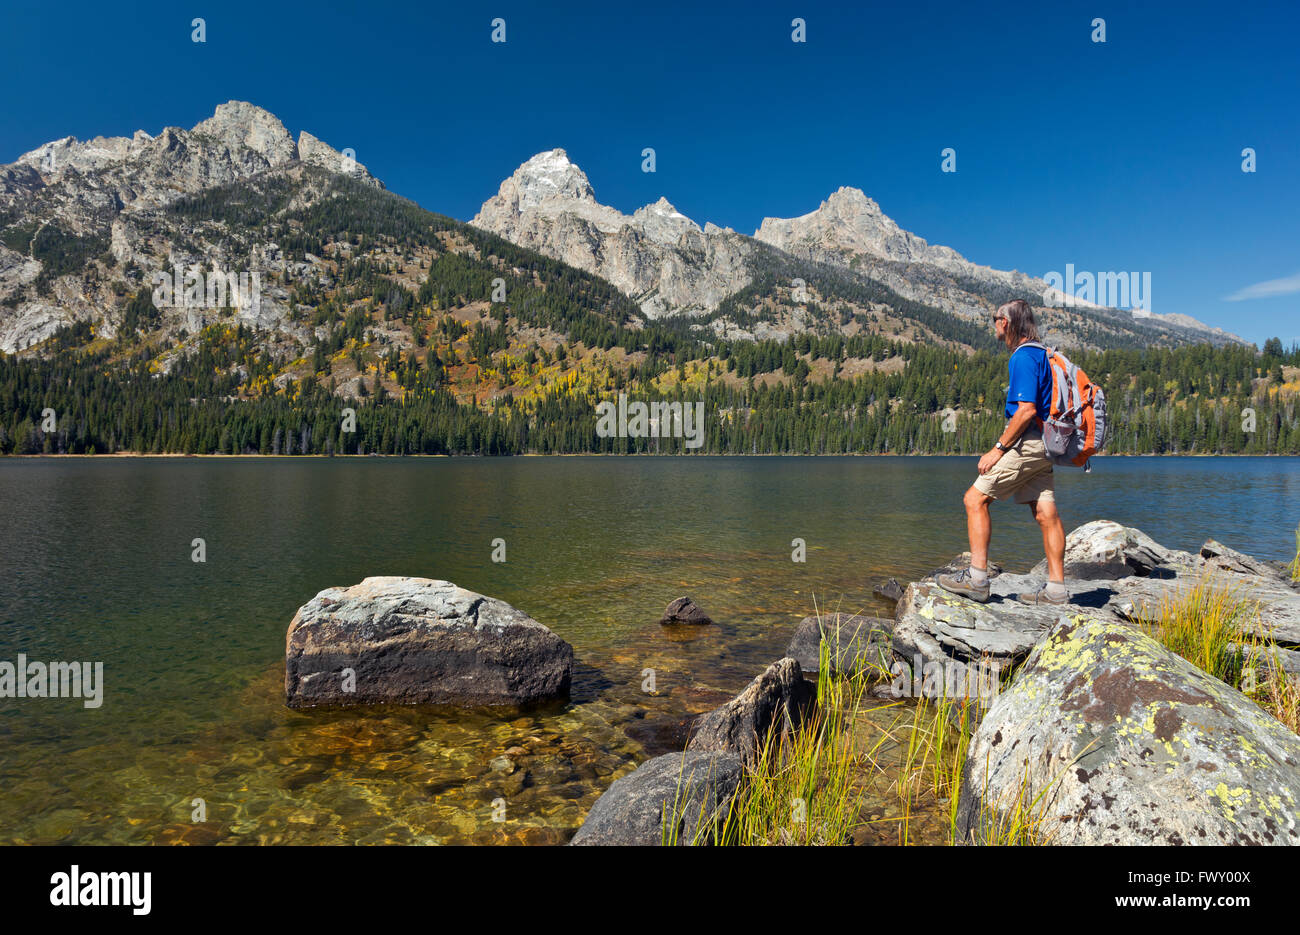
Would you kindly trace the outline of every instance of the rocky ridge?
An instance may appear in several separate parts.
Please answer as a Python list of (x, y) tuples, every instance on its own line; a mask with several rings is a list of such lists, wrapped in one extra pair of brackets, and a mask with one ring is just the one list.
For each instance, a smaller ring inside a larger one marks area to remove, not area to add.
[[(168, 217), (165, 208), (181, 199), (235, 182), (289, 172), (307, 165), (375, 187), (384, 187), (363, 166), (304, 130), (296, 140), (274, 114), (247, 102), (231, 101), (218, 105), (213, 115), (188, 130), (167, 126), (155, 136), (139, 129), (130, 137), (98, 137), (82, 142), (70, 136), (44, 144), (0, 168), (0, 215), (5, 231), (0, 247), (0, 350), (11, 353), (42, 341), (63, 325), (89, 317), (107, 338), (115, 335), (115, 320), (104, 312), (118, 303), (110, 284), (114, 278), (129, 279), (128, 270), (170, 270), (177, 266), (258, 271), (267, 276), (284, 271), (276, 244), (252, 244), (239, 256), (195, 244), (192, 229)], [(238, 305), (241, 321), (263, 330), (281, 325), (287, 312), (288, 292), (275, 292), (269, 284), (257, 307)], [(203, 315), (182, 310), (175, 315), (177, 327), (192, 331), (201, 326)], [(303, 197), (312, 198), (312, 184), (303, 184)]]
[[(672, 315), (707, 318), (707, 327), (727, 337), (778, 337), (828, 324), (809, 316), (809, 304), (826, 303), (824, 269), (833, 267), (858, 280), (880, 284), (895, 294), (966, 320), (976, 320), (1010, 297), (1024, 298), (1038, 307), (1049, 337), (1105, 343), (1140, 330), (1174, 343), (1197, 340), (1221, 343), (1239, 339), (1183, 315), (1152, 314), (1136, 322), (1132, 313), (1087, 303), (1077, 308), (1047, 308), (1048, 296), (1060, 296), (1044, 281), (1017, 271), (1003, 271), (973, 263), (949, 247), (933, 244), (902, 228), (858, 188), (841, 187), (812, 212), (796, 218), (765, 218), (751, 238), (707, 222), (702, 228), (663, 198), (628, 215), (597, 201), (589, 179), (562, 148), (536, 154), (518, 167), (469, 223), (600, 276), (634, 299), (651, 320)], [(761, 321), (744, 324), (732, 315), (713, 316), (724, 301), (761, 281), (764, 293), (752, 311)], [(769, 283), (771, 269), (790, 281)], [(871, 306), (859, 311), (884, 311)]]

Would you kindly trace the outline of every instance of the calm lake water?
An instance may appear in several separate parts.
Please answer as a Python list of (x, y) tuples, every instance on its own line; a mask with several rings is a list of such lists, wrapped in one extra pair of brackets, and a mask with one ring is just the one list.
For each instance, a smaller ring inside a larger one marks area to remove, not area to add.
[[(648, 757), (679, 746), (682, 720), (728, 699), (783, 650), (798, 621), (816, 608), (888, 613), (870, 590), (880, 579), (919, 577), (966, 548), (960, 497), (974, 476), (973, 458), (590, 458), (492, 459), (0, 459), (0, 660), (98, 660), (104, 662), (105, 702), (89, 711), (76, 699), (0, 699), (0, 840), (16, 843), (563, 843), (607, 785)], [(354, 584), (370, 574), (443, 578), (515, 604), (572, 643), (578, 660), (571, 703), (559, 709), (522, 714), (379, 709), (326, 713), (290, 711), (283, 706), (283, 637), (296, 609), (324, 587)], [(1058, 470), (1058, 498), (1067, 529), (1099, 517), (1137, 526), (1168, 546), (1192, 550), (1210, 536), (1262, 558), (1290, 559), (1300, 515), (1300, 459), (1098, 458), (1093, 473)], [(1041, 558), (1040, 537), (1025, 507), (995, 504), (993, 559), (1018, 572)], [(719, 624), (685, 634), (656, 623), (668, 601), (689, 593)], [(807, 541), (807, 563), (790, 561), (795, 537)], [(190, 560), (195, 537), (206, 540), (207, 563)], [(646, 668), (654, 668), (658, 694), (641, 691)], [(491, 762), (509, 751), (514, 772), (494, 771)], [(496, 538), (506, 541), (506, 563), (490, 560)], [(495, 799), (504, 799), (507, 822), (492, 822)], [(195, 799), (202, 799), (208, 821), (194, 823)]]

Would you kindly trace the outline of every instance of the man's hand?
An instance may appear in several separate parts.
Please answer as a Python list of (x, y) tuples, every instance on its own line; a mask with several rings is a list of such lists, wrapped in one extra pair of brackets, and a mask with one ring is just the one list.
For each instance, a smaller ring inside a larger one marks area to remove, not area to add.
[(978, 473), (982, 475), (986, 473), (994, 467), (1003, 455), (1004, 451), (997, 448), (993, 448), (979, 459), (978, 466)]

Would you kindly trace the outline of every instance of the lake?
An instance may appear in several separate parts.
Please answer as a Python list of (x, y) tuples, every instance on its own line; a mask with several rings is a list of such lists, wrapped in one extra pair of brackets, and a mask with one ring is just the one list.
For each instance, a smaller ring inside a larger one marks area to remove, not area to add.
[[(105, 684), (103, 705), (87, 710), (79, 699), (0, 698), (0, 840), (12, 843), (564, 843), (602, 790), (647, 757), (679, 746), (683, 720), (727, 700), (782, 652), (799, 620), (816, 609), (889, 613), (870, 588), (889, 575), (907, 583), (967, 548), (960, 497), (974, 476), (974, 458), (575, 457), (495, 459), (0, 459), (0, 660), (102, 660)], [(524, 714), (407, 709), (295, 712), (283, 707), (283, 638), (294, 611), (324, 587), (351, 585), (372, 574), (440, 577), (516, 605), (573, 644), (577, 660), (570, 704)], [(1137, 526), (1167, 546), (1191, 550), (1210, 537), (1261, 558), (1290, 560), (1300, 511), (1300, 458), (1096, 458), (1092, 474), (1058, 468), (1058, 499), (1067, 530), (1097, 517)], [(1041, 557), (1041, 539), (1026, 507), (995, 504), (992, 560), (1023, 571)], [(656, 623), (666, 604), (683, 593), (695, 599), (718, 624), (685, 632)], [(790, 560), (796, 537), (806, 542), (806, 563)], [(195, 538), (205, 541), (206, 563), (191, 561)], [(491, 560), (497, 538), (505, 541), (505, 563)], [(491, 821), (496, 800), (504, 801), (505, 823)], [(510, 750), (514, 772), (492, 768)], [(647, 669), (654, 669), (655, 693), (643, 691)]]

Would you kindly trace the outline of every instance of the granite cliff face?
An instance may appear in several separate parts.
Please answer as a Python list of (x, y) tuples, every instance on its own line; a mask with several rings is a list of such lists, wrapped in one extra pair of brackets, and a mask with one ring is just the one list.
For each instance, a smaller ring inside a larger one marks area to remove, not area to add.
[(502, 183), (497, 194), (485, 202), (470, 224), (604, 278), (637, 302), (649, 319), (672, 314), (697, 314), (714, 309), (723, 299), (749, 284), (751, 277), (745, 261), (753, 249), (747, 237), (710, 225), (702, 229), (663, 198), (628, 215), (598, 202), (587, 177), (560, 148), (532, 156)]
[[(363, 166), (304, 131), (296, 141), (277, 117), (252, 103), (232, 101), (219, 105), (212, 116), (188, 130), (169, 126), (155, 136), (139, 129), (130, 137), (99, 137), (83, 142), (71, 136), (44, 144), (0, 169), (0, 227), (0, 351), (13, 352), (44, 340), (63, 325), (88, 318), (110, 338), (115, 328), (108, 311), (117, 302), (109, 283), (129, 269), (149, 271), (199, 264), (208, 269), (273, 271), (276, 245), (248, 243), (246, 251), (208, 250), (194, 239), (194, 230), (167, 217), (165, 209), (182, 198), (269, 173), (291, 173), (305, 165), (350, 176), (365, 184), (383, 188)], [(270, 293), (257, 309), (241, 305), (240, 317), (261, 328), (275, 325), (285, 309), (280, 297)], [(191, 330), (200, 323), (193, 314), (180, 313), (176, 323)]]

